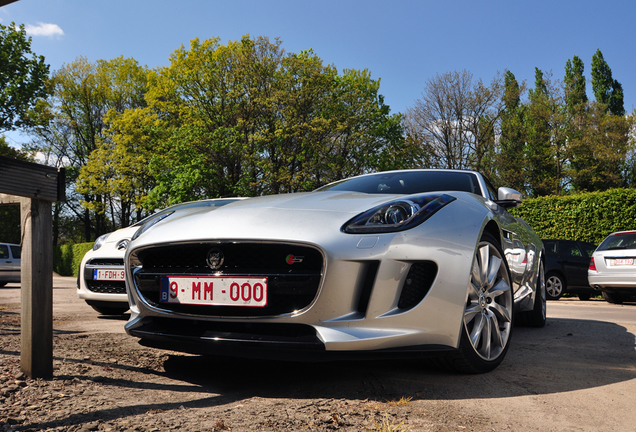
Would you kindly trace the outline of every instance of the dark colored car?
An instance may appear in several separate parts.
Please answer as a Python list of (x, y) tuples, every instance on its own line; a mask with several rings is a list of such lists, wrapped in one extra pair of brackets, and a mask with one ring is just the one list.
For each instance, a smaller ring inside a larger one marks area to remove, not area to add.
[(557, 300), (565, 293), (570, 293), (577, 294), (580, 300), (589, 300), (590, 296), (598, 294), (590, 286), (588, 282), (588, 270), (590, 259), (596, 248), (596, 245), (586, 242), (569, 240), (549, 239), (544, 239), (546, 265), (545, 269), (546, 289), (547, 298), (553, 300)]

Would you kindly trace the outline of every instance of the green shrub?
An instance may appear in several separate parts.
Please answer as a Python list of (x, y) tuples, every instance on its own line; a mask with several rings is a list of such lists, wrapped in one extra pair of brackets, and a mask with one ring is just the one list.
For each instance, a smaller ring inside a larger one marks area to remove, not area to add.
[(522, 206), (512, 210), (511, 213), (522, 218), (544, 239), (553, 238), (586, 241), (591, 243), (598, 244), (611, 232), (636, 229), (636, 189), (614, 189), (609, 191), (588, 193), (559, 197), (552, 196), (524, 200)]
[(77, 276), (80, 263), (86, 252), (92, 249), (93, 243), (89, 242), (90, 243), (69, 244), (59, 245), (54, 248), (53, 255), (53, 267), (55, 272), (62, 276)]

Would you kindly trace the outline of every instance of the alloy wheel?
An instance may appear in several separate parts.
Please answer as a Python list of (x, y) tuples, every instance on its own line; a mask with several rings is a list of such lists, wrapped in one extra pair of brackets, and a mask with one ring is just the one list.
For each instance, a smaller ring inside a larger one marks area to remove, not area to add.
[(497, 248), (492, 244), (483, 240), (479, 245), (473, 264), (466, 308), (464, 314), (464, 325), (471, 344), (476, 353), (484, 360), (488, 361), (496, 359), (505, 351), (512, 328), (513, 300), (508, 272), (503, 259)]

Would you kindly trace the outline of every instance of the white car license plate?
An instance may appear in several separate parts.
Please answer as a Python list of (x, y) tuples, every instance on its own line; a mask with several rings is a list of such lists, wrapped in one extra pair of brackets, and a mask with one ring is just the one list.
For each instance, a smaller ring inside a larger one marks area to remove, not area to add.
[(628, 258), (626, 259), (614, 259), (614, 265), (616, 266), (629, 265), (633, 265), (634, 263), (634, 259), (632, 258)]
[(164, 303), (174, 303), (198, 305), (229, 306), (266, 307), (267, 303), (267, 295), (268, 279), (264, 277), (225, 277), (221, 276), (199, 277), (177, 276), (168, 276), (161, 279), (160, 301)]
[(93, 280), (106, 281), (125, 281), (125, 272), (123, 268), (108, 268), (106, 269), (94, 269)]

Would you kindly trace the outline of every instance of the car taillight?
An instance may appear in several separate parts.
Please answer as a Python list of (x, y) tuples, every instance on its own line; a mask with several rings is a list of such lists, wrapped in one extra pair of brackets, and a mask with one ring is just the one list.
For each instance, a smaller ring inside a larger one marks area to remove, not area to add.
[(593, 256), (590, 261), (589, 268), (589, 270), (593, 271), (597, 271), (595, 263)]

